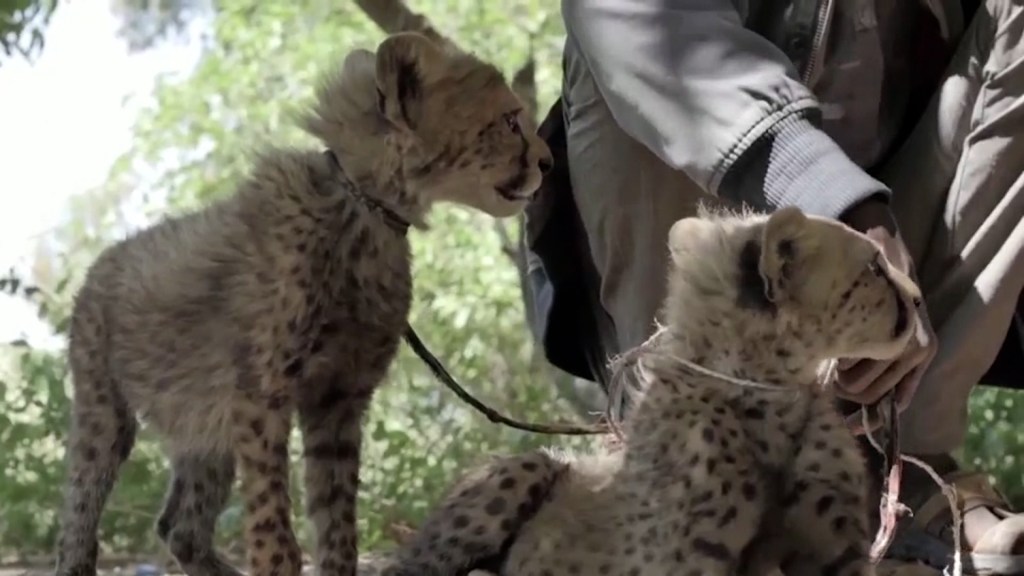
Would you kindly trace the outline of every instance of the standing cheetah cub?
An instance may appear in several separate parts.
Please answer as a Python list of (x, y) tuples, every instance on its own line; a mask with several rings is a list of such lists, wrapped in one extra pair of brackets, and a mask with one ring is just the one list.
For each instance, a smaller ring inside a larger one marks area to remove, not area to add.
[(375, 52), (355, 51), (323, 83), (305, 125), (330, 151), (271, 149), (260, 154), (250, 175), (231, 197), (191, 214), (166, 220), (107, 249), (92, 266), (74, 304), (68, 355), (74, 383), (73, 416), (67, 448), (69, 468), (56, 573), (63, 576), (96, 574), (98, 520), (119, 468), (132, 449), (139, 415), (161, 435), (173, 468), (173, 479), (156, 530), (189, 576), (239, 576), (211, 546), (215, 523), (227, 500), (238, 464), (246, 510), (245, 532), (250, 576), (298, 576), (301, 556), (290, 521), (288, 437), (296, 410), (304, 441), (306, 507), (316, 535), (315, 568), (320, 575), (354, 576), (356, 568), (356, 504), (363, 414), (394, 356), (407, 323), (411, 297), (410, 253), (406, 227), (424, 227), (430, 206), (443, 200), (471, 206), (498, 217), (514, 215), (524, 207), (551, 161), (551, 154), (498, 70), (470, 55), (438, 46), (419, 34), (403, 33), (386, 38)]
[(708, 213), (678, 221), (670, 231), (671, 267), (663, 317), (666, 327), (637, 361), (644, 385), (628, 422), (624, 449), (574, 458), (543, 452), (498, 461), (466, 478), (429, 517), (412, 541), (388, 562), (368, 563), (362, 573), (371, 574), (375, 565), (409, 576), (459, 574), (497, 555), (504, 558), (497, 572), (509, 576), (627, 575), (632, 576), (763, 574), (781, 564), (788, 574), (872, 575), (865, 501), (866, 473), (857, 445), (834, 408), (832, 396), (818, 385), (818, 368), (828, 359), (843, 357), (893, 358), (904, 349), (915, 326), (918, 289), (905, 275), (891, 267), (870, 239), (834, 221), (808, 216), (789, 207), (767, 216)]

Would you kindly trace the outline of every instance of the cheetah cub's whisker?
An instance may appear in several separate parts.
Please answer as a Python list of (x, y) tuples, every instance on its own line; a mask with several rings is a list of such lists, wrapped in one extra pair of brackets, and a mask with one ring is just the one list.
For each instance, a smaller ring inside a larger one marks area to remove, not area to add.
[[(510, 576), (628, 575), (633, 576), (763, 574), (780, 565), (788, 574), (870, 576), (866, 470), (856, 443), (835, 409), (831, 394), (819, 385), (821, 364), (835, 357), (893, 358), (904, 348), (913, 331), (918, 290), (911, 280), (890, 266), (871, 239), (839, 223), (786, 208), (769, 215), (708, 212), (676, 222), (669, 235), (668, 290), (660, 318), (665, 330), (636, 358), (644, 374), (621, 449), (574, 456), (545, 451), (495, 461), (464, 478), (427, 519), (415, 536), (390, 559), (385, 574), (449, 575), (484, 566)], [(502, 558), (496, 567), (483, 561)]]
[(70, 330), (69, 360), (74, 390), (66, 488), (56, 570), (59, 576), (91, 576), (96, 574), (98, 521), (119, 469), (133, 447), (139, 415), (162, 437), (174, 474), (156, 531), (189, 576), (241, 576), (213, 548), (214, 523), (227, 502), (238, 465), (246, 510), (245, 532), (250, 576), (299, 576), (301, 556), (290, 521), (288, 437), (296, 411), (304, 442), (306, 509), (315, 533), (314, 569), (319, 576), (356, 575), (356, 496), (360, 469), (361, 421), (376, 387), (382, 382), (406, 327), (411, 298), (410, 252), (405, 223), (425, 228), (429, 210), (436, 202), (456, 202), (502, 218), (520, 212), (539, 185), (552, 155), (498, 69), (450, 46), (441, 47), (419, 34), (403, 33), (387, 37), (374, 52), (358, 49), (324, 79), (303, 125), (329, 149), (327, 155), (318, 150), (264, 149), (233, 195), (193, 213), (170, 218), (106, 249), (91, 267), (75, 301)]

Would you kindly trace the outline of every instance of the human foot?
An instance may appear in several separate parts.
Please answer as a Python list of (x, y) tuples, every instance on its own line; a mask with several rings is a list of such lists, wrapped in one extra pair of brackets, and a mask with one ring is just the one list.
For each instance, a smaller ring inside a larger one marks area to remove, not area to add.
[[(964, 570), (966, 574), (1007, 575), (1024, 573), (1024, 514), (1012, 513), (1005, 499), (990, 482), (985, 473), (961, 471), (951, 457), (942, 456), (925, 459), (943, 479), (957, 490), (959, 502), (963, 510), (962, 539)], [(904, 520), (889, 555), (895, 557), (921, 560), (938, 567), (951, 563), (953, 548), (953, 524), (948, 502), (945, 497), (927, 474), (909, 464), (905, 469), (902, 493), (904, 502), (914, 511), (914, 517)]]

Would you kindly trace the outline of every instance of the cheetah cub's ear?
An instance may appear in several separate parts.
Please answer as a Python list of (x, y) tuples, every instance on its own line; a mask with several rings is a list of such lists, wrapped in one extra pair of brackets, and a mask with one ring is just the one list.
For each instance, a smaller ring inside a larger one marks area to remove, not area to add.
[(686, 267), (689, 259), (694, 255), (698, 256), (717, 253), (713, 249), (713, 245), (719, 242), (719, 227), (705, 218), (697, 217), (686, 217), (675, 222), (670, 229), (668, 239), (669, 250), (674, 264), (681, 268)]
[(818, 243), (812, 232), (813, 230), (806, 215), (800, 209), (793, 207), (787, 207), (776, 210), (768, 217), (762, 232), (759, 270), (763, 280), (767, 299), (772, 302), (778, 303), (790, 295), (790, 289), (801, 269), (801, 264), (812, 258), (818, 247)]
[(376, 78), (378, 93), (378, 107), (380, 112), (395, 128), (405, 131), (415, 131), (423, 101), (424, 85), (428, 79), (434, 77), (437, 71), (443, 67), (445, 56), (443, 49), (421, 34), (411, 32), (395, 33), (385, 39), (378, 47), (376, 55)]

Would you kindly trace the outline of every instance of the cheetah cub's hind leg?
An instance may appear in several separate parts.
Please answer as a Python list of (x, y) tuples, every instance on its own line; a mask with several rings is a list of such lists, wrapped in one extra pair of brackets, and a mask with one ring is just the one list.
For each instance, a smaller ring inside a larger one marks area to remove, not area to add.
[(166, 544), (183, 571), (190, 576), (242, 576), (240, 572), (230, 565), (213, 547), (213, 538), (217, 519), (227, 503), (235, 476), (235, 461), (231, 454), (177, 455), (172, 460), (173, 476), (163, 510), (157, 522), (156, 531), (161, 540)]
[(398, 561), (384, 573), (388, 576), (449, 576), (460, 575), (501, 553), (505, 545), (536, 512), (567, 465), (544, 452), (534, 452), (528, 454), (498, 459), (471, 472), (462, 478), (427, 518), (410, 541), (398, 551)]
[(102, 310), (86, 299), (72, 325), (73, 335), (69, 344), (69, 363), (74, 387), (70, 433), (67, 442), (67, 484), (61, 519), (61, 532), (58, 545), (56, 576), (95, 576), (98, 551), (97, 529), (103, 508), (117, 478), (120, 466), (128, 457), (134, 444), (138, 425), (119, 388), (108, 372), (104, 355), (100, 353), (106, 336), (102, 322)]
[(362, 434), (361, 423), (370, 401), (369, 391), (359, 395), (325, 395), (299, 402), (299, 421), (302, 428), (305, 460), (306, 511), (315, 531), (317, 542), (314, 560), (317, 574), (348, 574), (358, 564), (356, 535), (347, 531), (346, 527), (355, 525)]
[[(766, 508), (767, 496), (762, 486), (748, 479), (756, 476), (756, 463), (743, 457), (736, 457), (727, 451), (723, 455), (715, 454), (712, 450), (720, 451), (729, 441), (710, 428), (698, 426), (695, 420), (691, 420), (690, 429), (695, 432), (687, 436), (687, 449), (680, 452), (679, 458), (692, 467), (694, 473), (690, 480), (690, 493), (680, 511), (687, 520), (682, 532), (676, 554), (685, 558), (691, 574), (723, 576), (736, 574), (742, 561), (743, 552), (755, 539)], [(727, 418), (722, 430), (736, 430), (734, 422)]]

